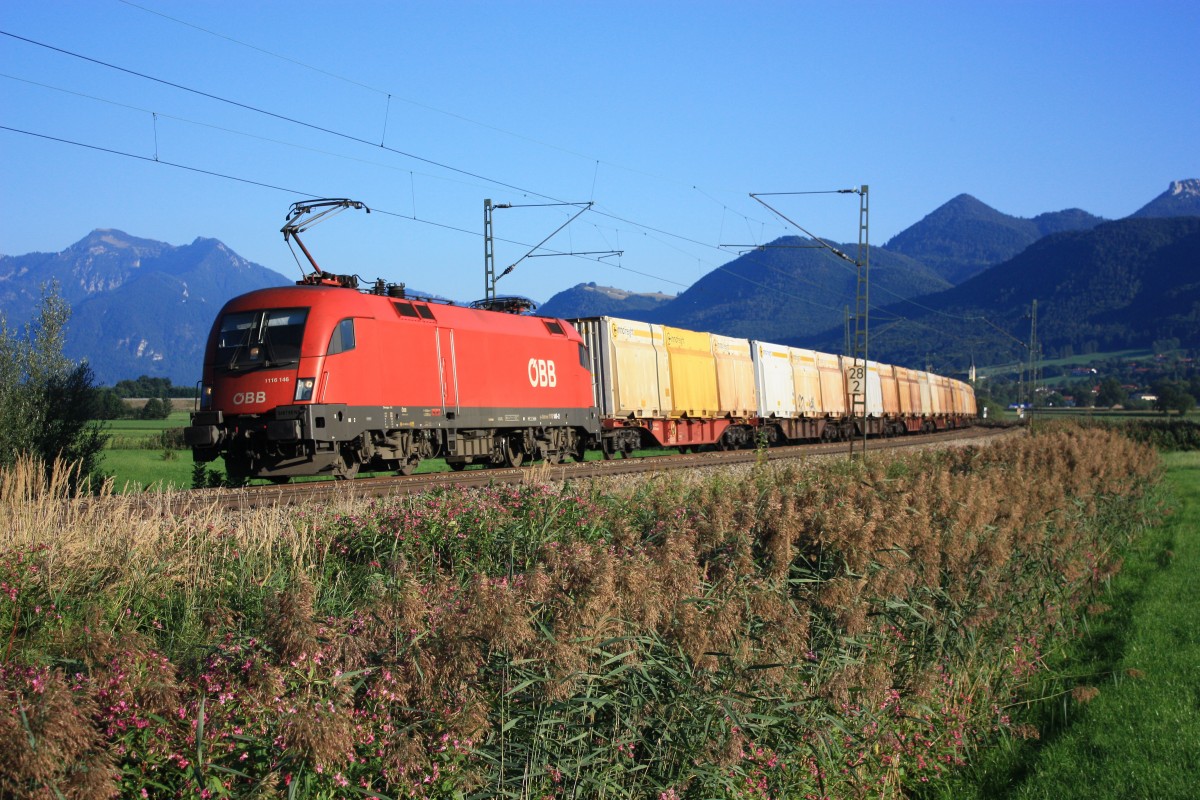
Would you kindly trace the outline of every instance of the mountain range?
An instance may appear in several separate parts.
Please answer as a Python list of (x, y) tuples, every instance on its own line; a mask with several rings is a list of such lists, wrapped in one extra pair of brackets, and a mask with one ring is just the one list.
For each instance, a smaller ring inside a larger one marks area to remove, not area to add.
[(73, 308), (63, 352), (74, 360), (88, 359), (99, 384), (111, 385), (119, 380), (141, 376), (167, 377), (181, 386), (197, 382), (207, 336), (217, 312), (228, 299), (251, 290), (290, 283), (283, 275), (245, 260), (214, 238), (198, 238), (188, 245), (178, 246), (131, 236), (119, 230), (95, 230), (58, 254), (34, 253), (18, 256), (0, 256), (0, 311), (11, 329), (28, 322), (40, 307), (41, 287), (56, 284), (61, 297)]
[[(1045, 213), (1029, 219), (1005, 215), (967, 194), (956, 196), (870, 254), (871, 358), (922, 367), (932, 358), (941, 370), (966, 372), (968, 365), (1022, 360), (1032, 321), (1032, 300), (1040, 299), (1039, 351), (1062, 355), (1129, 346), (1150, 346), (1156, 339), (1179, 339), (1183, 345), (1200, 346), (1200, 313), (1188, 307), (1200, 258), (1188, 221), (1200, 217), (1200, 180), (1173, 181), (1166, 191), (1123, 220), (1109, 221), (1078, 209)], [(810, 240), (785, 237), (712, 271), (682, 294), (647, 311), (643, 305), (604, 311), (614, 315), (837, 352), (844, 350), (846, 307), (855, 300), (854, 268)], [(570, 289), (550, 299), (538, 311), (553, 316), (588, 316), (595, 313)], [(855, 245), (841, 244), (838, 249), (853, 255)]]
[[(1173, 337), (1192, 347), (1200, 343), (1200, 180), (1178, 181), (1126, 219), (1110, 222), (1075, 208), (1024, 219), (1003, 214), (967, 194), (958, 195), (880, 247), (870, 248), (871, 358), (920, 366), (934, 354), (943, 372), (964, 369), (967, 364), (1010, 360), (1028, 328), (1033, 299), (1039, 300), (1039, 339), (1046, 350), (1083, 352)], [(0, 257), (0, 313), (11, 330), (27, 322), (38, 310), (42, 286), (53, 282), (72, 309), (64, 351), (70, 359), (88, 359), (100, 385), (148, 374), (185, 386), (197, 381), (207, 333), (218, 310), (230, 298), (253, 289), (290, 284), (289, 277), (243, 259), (215, 238), (198, 238), (189, 245), (174, 246), (109, 229), (97, 230), (60, 252)], [(845, 320), (855, 298), (856, 266), (810, 238), (782, 237), (719, 266), (676, 297), (582, 284), (553, 296), (537, 313), (561, 317), (612, 315), (835, 351), (842, 349)], [(832, 244), (853, 259), (858, 245)]]

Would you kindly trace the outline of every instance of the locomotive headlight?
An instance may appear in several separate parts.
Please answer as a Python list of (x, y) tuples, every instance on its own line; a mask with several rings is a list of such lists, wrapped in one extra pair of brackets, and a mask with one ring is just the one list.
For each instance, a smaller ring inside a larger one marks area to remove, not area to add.
[(297, 379), (295, 395), (294, 397), (295, 401), (302, 401), (311, 400), (316, 379), (310, 378)]
[(209, 385), (201, 385), (200, 402), (200, 410), (210, 410), (212, 406), (213, 387)]

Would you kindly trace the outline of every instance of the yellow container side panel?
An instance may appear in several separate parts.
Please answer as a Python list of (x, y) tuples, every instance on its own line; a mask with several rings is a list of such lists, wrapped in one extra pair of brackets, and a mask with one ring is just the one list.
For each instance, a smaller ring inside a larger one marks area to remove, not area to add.
[(715, 416), (719, 405), (718, 399), (716, 362), (712, 354), (711, 334), (701, 333), (663, 326), (663, 332), (669, 361), (670, 383), (673, 404), (672, 415), (702, 418)]
[(609, 331), (613, 369), (614, 392), (617, 416), (654, 417), (665, 416), (670, 413), (669, 374), (661, 328), (647, 323), (611, 319)]
[(790, 361), (795, 389), (797, 409), (801, 416), (818, 416), (823, 408), (821, 378), (817, 363), (816, 353), (809, 349), (790, 348)]
[(972, 416), (975, 414), (974, 389), (967, 383), (960, 381), (955, 381), (957, 400), (956, 410), (960, 414), (968, 416)]
[(717, 373), (718, 416), (748, 417), (757, 411), (757, 395), (754, 378), (754, 368), (749, 341), (713, 334), (711, 338), (713, 356), (715, 360)]
[(967, 400), (966, 401), (966, 413), (970, 416), (977, 416), (978, 412), (978, 409), (976, 397), (973, 387), (968, 384), (965, 388)]
[(818, 412), (823, 414), (838, 418), (846, 416), (847, 412), (846, 390), (843, 372), (837, 355), (817, 352), (817, 364), (821, 379), (821, 387), (822, 407)]
[(880, 376), (883, 412), (888, 416), (898, 416), (902, 409), (899, 394), (899, 385), (895, 372), (895, 367), (887, 364), (878, 364), (878, 370)]
[(923, 416), (931, 416), (934, 412), (933, 408), (932, 389), (929, 373), (919, 370), (916, 374), (918, 382), (918, 387), (920, 398), (920, 411)]
[(931, 396), (933, 403), (933, 413), (939, 415), (947, 414), (951, 410), (945, 394), (945, 380), (943, 377), (930, 374)]
[[(913, 416), (919, 408), (919, 391), (912, 371), (907, 368), (896, 366), (895, 370), (898, 387), (898, 392), (901, 414), (905, 416)], [(918, 393), (914, 395), (914, 390)]]

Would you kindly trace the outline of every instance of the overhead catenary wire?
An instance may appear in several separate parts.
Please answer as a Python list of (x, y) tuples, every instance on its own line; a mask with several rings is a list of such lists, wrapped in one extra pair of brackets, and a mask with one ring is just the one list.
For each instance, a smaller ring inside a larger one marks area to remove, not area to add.
[[(218, 171), (77, 141), (21, 129), (0, 124), (0, 129), (45, 140), (174, 168), (249, 185), (317, 199), (325, 195), (232, 175)], [(380, 208), (372, 207), (373, 212), (475, 237), (482, 236), (479, 232), (428, 219)], [(724, 272), (759, 288), (828, 310), (837, 312), (837, 308), (800, 295), (793, 295), (749, 278), (723, 266), (718, 266), (715, 270)], [(611, 253), (606, 250), (604, 256), (589, 259), (587, 253), (557, 253), (600, 263), (630, 273), (686, 288), (688, 285), (660, 276), (601, 260)], [(934, 327), (901, 317), (896, 320), (936, 330)], [(527, 243), (501, 238), (505, 243), (529, 247)], [(1025, 344), (1007, 334), (1016, 341)]]
[(414, 171), (406, 167), (387, 163), (381, 160), (364, 158), (248, 132), (187, 117), (165, 113), (62, 87), (0, 72), (2, 78), (116, 107), (149, 115), (156, 119), (169, 120), (275, 145), (337, 159), (405, 173), (410, 175), (417, 174), (437, 180), (464, 185), (483, 186), (477, 182), (470, 182), (426, 172)]
[[(370, 85), (353, 78), (310, 64), (302, 60), (267, 49), (128, 0), (118, 0), (123, 4), (147, 13), (279, 60), (387, 97), (389, 109), (392, 98), (409, 105), (540, 146), (595, 163), (595, 169), (590, 199), (594, 200), (595, 178), (601, 165), (680, 186), (688, 185), (698, 188), (690, 183), (582, 153), (570, 148), (555, 144), (482, 121), (469, 116), (398, 95), (394, 92)], [(726, 189), (722, 191), (736, 194), (735, 190)]]
[(0, 29), (0, 34), (33, 45), (130, 75), (235, 107), (350, 141), (386, 150), (412, 159), (522, 193), (554, 201), (561, 202), (558, 198), (489, 177), (385, 145), (377, 145), (367, 139), (256, 106), (228, 98), (151, 75), (5, 31)]
[[(0, 124), (2, 130), (50, 141), (169, 167), (259, 187), (311, 198), (319, 198), (325, 195), (241, 177), (217, 171), (157, 158), (22, 129)], [(408, 214), (372, 207), (372, 212), (407, 220), (479, 238), (480, 232)], [(528, 243), (500, 238), (505, 243), (529, 248)], [(595, 258), (584, 259), (620, 269), (624, 268)], [(631, 272), (656, 279), (667, 280), (658, 276), (626, 269)], [(583, 257), (585, 254), (561, 252), (556, 255)]]
[[(357, 143), (384, 150), (437, 167), (527, 195), (555, 202), (567, 202), (561, 199), (532, 189), (526, 188), (402, 150), (384, 145), (377, 145), (367, 139), (256, 106), (171, 81), (9, 32), (0, 29), (0, 34), (29, 44), (179, 90), (281, 121)], [(715, 245), (630, 219), (612, 212), (596, 208), (594, 213), (631, 226), (706, 248), (720, 250)]]
[[(0, 30), (5, 36), (58, 53), (79, 59), (179, 90), (289, 123), (354, 142), (378, 148), (409, 158), (467, 177), (513, 190), (525, 194), (550, 200), (557, 200), (553, 196), (529, 189), (440, 161), (388, 146), (382, 142), (377, 145), (367, 139), (253, 105), (228, 98), (151, 75), (25, 37), (6, 31)], [(269, 183), (243, 178), (229, 174), (159, 159), (158, 148), (157, 112), (150, 112), (155, 125), (155, 159), (145, 159), (134, 154), (73, 141), (68, 139), (11, 128), (6, 129), (13, 131), (41, 137), (45, 139), (77, 145), (95, 150), (146, 160), (154, 160), (169, 166), (237, 181), (242, 183), (286, 191), (290, 191)], [(611, 211), (597, 209), (593, 212), (620, 223), (701, 247), (721, 250), (720, 246), (637, 221)], [(291, 58), (267, 51), (252, 45), (194, 25), (159, 14), (173, 21), (196, 28), (210, 34), (228, 39), (238, 44), (290, 62), (306, 68), (315, 69), (336, 78), (349, 81), (370, 90), (379, 92), (387, 97), (389, 104), (393, 94), (311, 66)], [(793, 297), (806, 303), (831, 310), (837, 310), (834, 307), (814, 301), (809, 298), (781, 291), (776, 287), (772, 287), (752, 280), (731, 270), (710, 262), (713, 269), (727, 273), (740, 280), (746, 281), (763, 289)], [(192, 124), (203, 125), (239, 135), (249, 136), (287, 146), (297, 147), (353, 160), (362, 160), (347, 156), (342, 156), (313, 148), (308, 148), (253, 135), (178, 117), (173, 117)], [(393, 212), (385, 212), (391, 215), (466, 233), (478, 236), (477, 232), (468, 231), (454, 226), (419, 218), (416, 213), (415, 182), (413, 183), (413, 212), (411, 216)], [(608, 265), (629, 272), (683, 287), (688, 285), (662, 277), (619, 265), (608, 263)], [(692, 188), (714, 202), (721, 203), (695, 185)], [(788, 220), (799, 229), (817, 241), (825, 242), (793, 222)], [(761, 222), (739, 212), (732, 210), (744, 219), (748, 225), (753, 221)], [(907, 303), (912, 301), (884, 288), (884, 291)], [(131, 3), (126, 4), (153, 13), (159, 13)], [(944, 313), (915, 304), (934, 313)], [(384, 136), (386, 139), (386, 125), (387, 121), (385, 112), (384, 129)], [(461, 116), (448, 112), (443, 112), (439, 109), (431, 109), (454, 116)], [(723, 211), (732, 211), (726, 206), (722, 204)], [(798, 276), (786, 275), (794, 281)], [(25, 81), (32, 84), (46, 86), (32, 81)], [(296, 192), (308, 196), (317, 196), (308, 193)], [(596, 159), (597, 171), (601, 159)], [(88, 97), (77, 92), (70, 93)], [(160, 115), (166, 118), (173, 118), (168, 115)], [(469, 118), (459, 117), (470, 122)], [(837, 249), (833, 247), (833, 252), (838, 253)], [(387, 167), (391, 165), (380, 164)], [(842, 258), (847, 258), (843, 253)], [(414, 174), (410, 171), (410, 177)]]

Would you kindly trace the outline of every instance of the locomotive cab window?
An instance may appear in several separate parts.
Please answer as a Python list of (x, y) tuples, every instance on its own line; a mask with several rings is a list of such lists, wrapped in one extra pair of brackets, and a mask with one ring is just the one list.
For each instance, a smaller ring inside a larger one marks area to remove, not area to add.
[(229, 313), (222, 318), (219, 329), (216, 354), (216, 367), (231, 370), (278, 367), (295, 364), (299, 361), (308, 308), (293, 308), (289, 309), (272, 309)]
[(557, 321), (551, 320), (543, 320), (547, 329), (551, 334), (560, 335), (565, 335), (565, 332), (562, 327)]
[(330, 339), (327, 354), (332, 355), (355, 349), (355, 330), (353, 318), (347, 318), (340, 321), (335, 327)]

